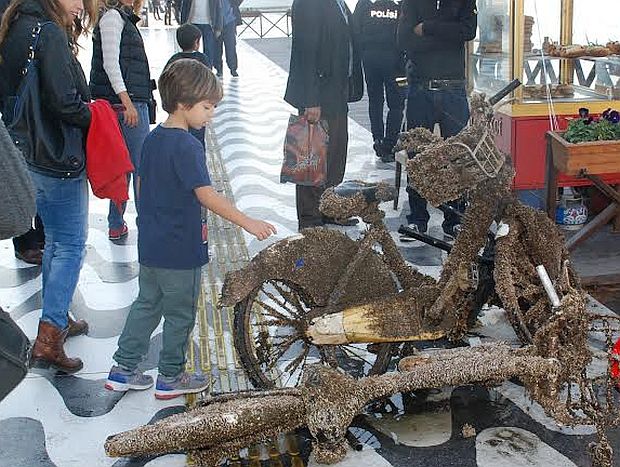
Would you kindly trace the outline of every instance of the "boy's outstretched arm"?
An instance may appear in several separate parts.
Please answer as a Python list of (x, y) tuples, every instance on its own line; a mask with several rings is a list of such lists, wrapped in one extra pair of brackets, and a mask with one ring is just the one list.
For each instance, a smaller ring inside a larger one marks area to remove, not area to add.
[(193, 189), (201, 205), (220, 216), (239, 226), (260, 240), (264, 240), (273, 234), (277, 233), (276, 228), (270, 223), (252, 218), (244, 214), (236, 208), (224, 197), (219, 194), (210, 186), (204, 186)]

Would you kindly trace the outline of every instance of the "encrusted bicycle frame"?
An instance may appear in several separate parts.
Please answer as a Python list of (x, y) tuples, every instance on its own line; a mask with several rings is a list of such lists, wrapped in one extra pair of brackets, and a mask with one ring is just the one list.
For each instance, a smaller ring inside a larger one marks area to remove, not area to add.
[[(231, 273), (224, 284), (222, 303), (236, 306), (236, 348), (254, 384), (267, 388), (285, 383), (273, 368), (297, 341), (300, 353), (283, 368), (302, 382), (298, 387), (219, 396), (206, 401), (188, 413), (172, 416), (155, 424), (113, 436), (106, 443), (106, 451), (112, 456), (131, 456), (189, 450), (196, 465), (217, 465), (221, 459), (248, 445), (306, 425), (314, 437), (315, 459), (322, 463), (334, 463), (346, 455), (345, 433), (354, 416), (370, 401), (400, 392), (472, 383), (495, 384), (518, 377), (530, 397), (561, 425), (587, 424), (596, 426), (600, 441), (590, 448), (594, 466), (611, 467), (613, 452), (607, 440), (607, 429), (620, 425), (620, 413), (616, 388), (619, 382), (608, 370), (593, 375), (589, 367), (594, 355), (587, 341), (593, 332), (603, 336), (606, 350), (595, 356), (609, 366), (619, 362), (611, 349), (620, 327), (619, 317), (588, 314), (585, 295), (570, 264), (561, 233), (546, 215), (521, 204), (509, 193), (513, 172), (505, 162), (497, 170), (491, 165), (506, 159), (492, 143), (486, 162), (473, 160), (476, 146), (487, 137), (490, 106), (483, 96), (472, 97), (473, 122), (459, 134), (444, 141), (424, 129), (412, 129), (400, 139), (401, 148), (417, 154), (406, 167), (417, 190), (436, 206), (466, 194), (470, 202), (463, 218), (463, 228), (447, 258), (438, 281), (421, 274), (404, 262), (383, 223), (379, 203), (391, 200), (395, 193), (385, 184), (374, 185), (358, 182), (327, 190), (320, 205), (325, 214), (339, 219), (359, 215), (370, 227), (357, 243), (341, 233), (319, 228), (306, 230), (299, 236), (276, 243), (257, 255), (245, 269)], [(399, 360), (399, 371), (383, 374), (399, 342), (443, 338), (460, 339), (476, 321), (477, 314), (484, 303), (501, 304), (523, 346), (515, 347), (500, 343), (431, 352), (416, 352)], [(369, 344), (364, 355), (374, 355), (374, 362), (361, 357), (361, 368), (349, 364), (355, 343)], [(550, 300), (536, 269), (542, 265), (561, 300)], [(323, 365), (290, 366), (306, 363), (311, 345), (318, 349)], [(337, 366), (363, 378), (356, 379), (331, 367)], [(256, 306), (265, 311), (260, 320), (253, 315)], [(489, 236), (490, 225), (497, 225), (494, 234)], [(288, 333), (270, 333), (274, 328)]]

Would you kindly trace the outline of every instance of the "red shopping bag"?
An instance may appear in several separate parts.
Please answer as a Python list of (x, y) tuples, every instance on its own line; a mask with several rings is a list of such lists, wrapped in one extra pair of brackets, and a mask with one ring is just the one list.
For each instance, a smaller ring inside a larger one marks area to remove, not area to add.
[(313, 186), (325, 185), (327, 173), (327, 161), (328, 133), (327, 122), (323, 121), (312, 124), (308, 122), (305, 116), (290, 115), (289, 121), (284, 144), (284, 156), (280, 178), (281, 183), (291, 182), (298, 185)]

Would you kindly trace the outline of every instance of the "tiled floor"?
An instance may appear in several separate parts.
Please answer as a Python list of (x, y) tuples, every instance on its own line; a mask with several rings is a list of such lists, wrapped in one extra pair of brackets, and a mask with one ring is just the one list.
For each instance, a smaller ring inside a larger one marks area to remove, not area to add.
[[(85, 362), (84, 370), (72, 377), (32, 374), (0, 404), (0, 467), (66, 466), (184, 466), (186, 456), (178, 455), (132, 461), (106, 458), (102, 445), (108, 435), (140, 425), (182, 408), (183, 399), (166, 403), (155, 400), (151, 390), (123, 395), (105, 391), (102, 386), (128, 309), (137, 293), (135, 210), (130, 207), (128, 217), (130, 234), (126, 241), (114, 244), (106, 239), (106, 203), (91, 196), (87, 253), (72, 311), (91, 323), (91, 335), (71, 339), (66, 346), (69, 355), (79, 355)], [(291, 108), (282, 101), (287, 73), (242, 41), (239, 45), (240, 79), (224, 78), (225, 96), (208, 133), (208, 161), (214, 186), (236, 202), (238, 207), (251, 215), (272, 221), (278, 228), (277, 237), (261, 243), (218, 218), (209, 216), (211, 263), (205, 268), (198, 320), (190, 350), (190, 368), (212, 374), (215, 393), (249, 386), (232, 348), (232, 310), (213, 307), (226, 271), (243, 266), (253, 255), (271, 243), (295, 233), (296, 223), (293, 185), (279, 183), (283, 136)], [(585, 448), (592, 438), (588, 427), (559, 428), (527, 399), (520, 386), (508, 381), (497, 389), (473, 387), (450, 388), (434, 395), (434, 410), (395, 417), (367, 417), (357, 420), (353, 430), (364, 450), (352, 453), (340, 466), (494, 466), (589, 466)], [(0, 242), (0, 302), (31, 338), (35, 336), (41, 301), (39, 270), (14, 259), (10, 241)], [(370, 132), (350, 119), (350, 147), (346, 178), (373, 180), (392, 179), (394, 169), (377, 161), (372, 153)], [(145, 41), (155, 77), (174, 49), (172, 29), (144, 30)], [(442, 254), (431, 248), (402, 247), (403, 255), (423, 272), (436, 276), (441, 268)], [(157, 329), (152, 339), (150, 352), (142, 367), (155, 376), (162, 331)], [(270, 465), (267, 446), (242, 453), (243, 465)], [(301, 433), (301, 459), (286, 453), (280, 461), (288, 466), (295, 460), (314, 465)], [(404, 220), (403, 213), (385, 205), (386, 221), (392, 231)], [(477, 436), (465, 439), (460, 433), (465, 422), (476, 428)], [(440, 217), (433, 211), (432, 230), (438, 233)], [(501, 314), (489, 313), (489, 320), (501, 319)], [(401, 406), (407, 405), (399, 395), (394, 402)], [(88, 46), (81, 60), (89, 60)], [(350, 228), (347, 233), (358, 235), (357, 228)]]

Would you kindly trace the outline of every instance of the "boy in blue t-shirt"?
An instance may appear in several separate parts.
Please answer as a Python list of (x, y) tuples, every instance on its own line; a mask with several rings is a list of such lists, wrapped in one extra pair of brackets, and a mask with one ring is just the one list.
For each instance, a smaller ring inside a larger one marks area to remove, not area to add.
[(211, 187), (203, 149), (198, 141), (188, 133), (188, 128), (203, 128), (212, 118), (216, 105), (222, 99), (222, 86), (209, 69), (195, 60), (182, 58), (166, 68), (159, 79), (159, 88), (163, 107), (169, 114), (168, 119), (153, 130), (144, 141), (140, 169), (138, 233), (139, 273), (139, 294), (130, 311), (113, 358), (119, 364), (111, 368), (105, 387), (113, 391), (143, 390), (153, 386), (153, 379), (139, 371), (138, 365), (147, 353), (151, 335), (163, 317), (163, 347), (160, 353), (155, 398), (169, 399), (185, 394), (201, 392), (209, 387), (209, 380), (201, 375), (191, 375), (184, 372), (188, 339), (195, 322), (196, 306), (201, 284), (201, 267), (208, 262), (208, 251), (201, 218), (201, 206), (209, 209), (263, 240), (277, 232), (272, 224), (245, 216)]

